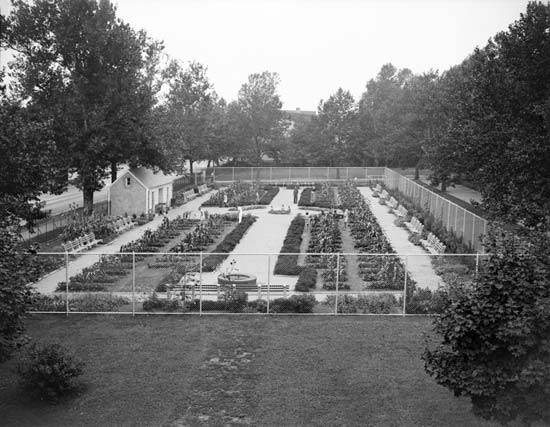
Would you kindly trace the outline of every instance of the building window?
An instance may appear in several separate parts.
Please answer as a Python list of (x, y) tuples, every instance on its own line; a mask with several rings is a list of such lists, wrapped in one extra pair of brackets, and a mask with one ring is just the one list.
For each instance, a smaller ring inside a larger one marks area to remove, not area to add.
[(128, 177), (126, 179), (126, 186), (130, 186), (131, 184), (131, 179), (132, 178)]

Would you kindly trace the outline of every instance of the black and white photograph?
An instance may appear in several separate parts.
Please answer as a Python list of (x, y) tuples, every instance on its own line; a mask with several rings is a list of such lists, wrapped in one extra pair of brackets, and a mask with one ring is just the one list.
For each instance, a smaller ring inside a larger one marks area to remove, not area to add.
[(550, 426), (550, 1), (531, 0), (0, 0), (0, 425), (26, 427), (241, 427), (445, 427)]

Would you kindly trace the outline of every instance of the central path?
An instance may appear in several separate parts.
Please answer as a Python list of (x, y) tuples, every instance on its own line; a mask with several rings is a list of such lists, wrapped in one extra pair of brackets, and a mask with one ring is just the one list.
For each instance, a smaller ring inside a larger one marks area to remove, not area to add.
[(377, 198), (372, 197), (372, 192), (370, 188), (366, 187), (359, 187), (360, 192), (365, 198), (377, 220), (393, 248), (400, 256), (402, 262), (406, 265), (412, 279), (416, 281), (418, 287), (436, 290), (439, 286), (444, 284), (443, 280), (435, 272), (431, 263), (431, 257), (427, 254), (423, 248), (415, 245), (408, 240), (409, 234), (406, 229), (395, 226), (394, 223), (396, 216), (388, 212), (388, 207), (384, 205), (380, 205)]
[(276, 210), (282, 205), (291, 206), (291, 213), (287, 215), (269, 214), (269, 208), (247, 211), (243, 214), (251, 213), (259, 218), (250, 228), (226, 260), (213, 273), (203, 273), (203, 282), (210, 284), (217, 284), (217, 277), (220, 273), (225, 272), (229, 269), (231, 260), (236, 260), (236, 273), (244, 273), (253, 275), (257, 277), (257, 283), (267, 284), (269, 273), (270, 284), (287, 284), (292, 291), (297, 280), (297, 276), (283, 276), (273, 275), (274, 266), (277, 260), (277, 256), (283, 244), (287, 231), (292, 220), (299, 212), (296, 204), (293, 203), (293, 191), (281, 187), (271, 204)]

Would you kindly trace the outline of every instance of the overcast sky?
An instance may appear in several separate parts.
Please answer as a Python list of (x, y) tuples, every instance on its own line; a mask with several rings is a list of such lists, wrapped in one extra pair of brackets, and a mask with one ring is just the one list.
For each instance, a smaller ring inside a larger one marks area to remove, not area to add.
[[(285, 109), (315, 110), (321, 99), (326, 99), (340, 87), (349, 90), (357, 100), (365, 88), (366, 82), (375, 76), (383, 64), (390, 62), (399, 68), (409, 68), (417, 74), (431, 69), (443, 71), (460, 62), (478, 46), (483, 47), (489, 38), (508, 27), (526, 8), (528, 0), (385, 0), (294, 0), (219, 1), (207, 0), (115, 0), (120, 17), (137, 29), (145, 29), (150, 36), (164, 41), (168, 55), (183, 61), (197, 60), (208, 67), (208, 75), (218, 93), (229, 101), (236, 98), (238, 90), (250, 74), (267, 70), (279, 73), (281, 80), (279, 90)], [(8, 0), (0, 0), (4, 14)]]

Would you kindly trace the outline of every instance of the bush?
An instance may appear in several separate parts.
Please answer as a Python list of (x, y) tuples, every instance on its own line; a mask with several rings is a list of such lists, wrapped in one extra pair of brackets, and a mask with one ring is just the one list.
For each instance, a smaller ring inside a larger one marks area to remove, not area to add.
[(404, 228), (405, 226), (405, 219), (399, 217), (394, 220), (394, 224), (397, 228), (398, 227)]
[(315, 267), (311, 266), (305, 266), (300, 273), (298, 280), (295, 286), (295, 290), (299, 292), (307, 292), (311, 289), (315, 288), (317, 279), (317, 271)]
[[(131, 303), (128, 299), (123, 297), (107, 294), (108, 295), (91, 293), (90, 294), (76, 295), (69, 299), (69, 311), (74, 312), (103, 312), (116, 311), (119, 307)], [(36, 311), (66, 311), (66, 303), (65, 296), (57, 295), (51, 295), (35, 294), (30, 308)]]
[(410, 242), (417, 246), (421, 246), (421, 241), (420, 243), (421, 237), (418, 233), (414, 233), (410, 235), (409, 236), (408, 238), (409, 242)]
[(84, 363), (79, 359), (69, 353), (65, 348), (58, 344), (51, 344), (42, 346), (34, 344), (29, 349), (26, 359), (18, 366), (17, 371), (20, 377), (21, 384), (31, 392), (36, 394), (40, 397), (56, 403), (59, 398), (69, 393), (75, 389), (76, 385), (75, 381), (83, 372)]
[[(345, 294), (338, 297), (338, 313), (344, 313), (349, 314), (353, 313), (370, 314), (386, 314), (398, 312), (400, 308), (397, 300), (394, 295), (390, 294), (372, 295), (360, 295), (357, 297)], [(334, 308), (336, 296), (328, 296), (324, 304)]]
[(293, 295), (289, 298), (278, 298), (271, 302), (270, 307), (270, 313), (312, 313), (314, 306), (318, 303), (313, 295)]
[[(281, 254), (288, 253), (299, 253), (301, 249), (303, 229), (304, 231), (305, 220), (303, 216), (297, 215), (292, 221), (289, 227), (280, 252)], [(281, 275), (299, 275), (303, 268), (297, 264), (298, 259), (298, 255), (280, 255), (277, 260), (274, 271), (274, 274)]]
[(147, 300), (143, 302), (143, 311), (162, 311), (171, 312), (176, 311), (182, 308), (179, 300), (159, 299), (155, 291)]
[(429, 288), (413, 290), (412, 295), (408, 296), (406, 306), (406, 313), (411, 314), (438, 314), (443, 313), (448, 303), (448, 297), (447, 292), (443, 289), (439, 289), (432, 292)]

